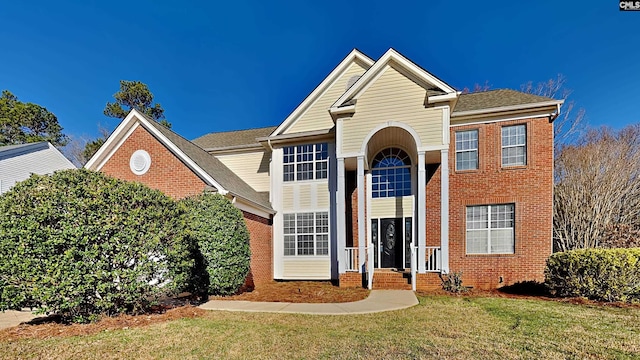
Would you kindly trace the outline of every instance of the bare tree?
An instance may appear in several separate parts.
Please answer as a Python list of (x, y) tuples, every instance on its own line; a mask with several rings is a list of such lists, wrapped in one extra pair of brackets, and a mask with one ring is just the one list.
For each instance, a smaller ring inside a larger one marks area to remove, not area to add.
[(606, 240), (617, 232), (626, 229), (640, 229), (640, 124), (615, 131), (604, 127), (589, 131), (578, 139), (575, 144), (560, 146), (555, 161), (554, 216), (554, 247), (558, 252), (580, 248), (599, 247), (603, 242), (612, 243)]
[(556, 78), (552, 78), (544, 82), (541, 82), (535, 85), (531, 81), (522, 85), (521, 90), (526, 93), (532, 94), (565, 101), (562, 107), (561, 114), (554, 122), (554, 142), (557, 146), (571, 142), (575, 140), (580, 136), (585, 118), (585, 110), (582, 108), (575, 109), (575, 101), (568, 99), (573, 91), (565, 88), (566, 79), (562, 74), (558, 74)]
[(101, 145), (110, 133), (106, 128), (99, 124), (98, 123), (98, 128), (100, 135), (96, 140), (86, 136), (77, 136), (71, 135), (68, 143), (62, 150), (66, 157), (76, 166), (81, 167), (90, 159), (86, 150), (89, 143), (93, 143), (97, 141), (97, 139), (102, 139)]

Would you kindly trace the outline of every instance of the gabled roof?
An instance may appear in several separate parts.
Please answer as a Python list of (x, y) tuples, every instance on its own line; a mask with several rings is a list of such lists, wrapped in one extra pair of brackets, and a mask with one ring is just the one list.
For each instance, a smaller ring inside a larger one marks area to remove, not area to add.
[(129, 114), (107, 139), (104, 144), (84, 167), (98, 171), (114, 151), (118, 143), (124, 139), (126, 134), (137, 122), (146, 129), (184, 163), (189, 167), (209, 185), (216, 188), (222, 194), (229, 193), (256, 205), (269, 212), (273, 212), (267, 196), (256, 191), (228, 168), (224, 164), (201, 148), (171, 130), (149, 118), (136, 110), (132, 110)]
[(259, 142), (255, 139), (265, 137), (272, 133), (276, 129), (275, 125), (271, 127), (258, 128), (243, 130), (211, 133), (207, 134), (193, 140), (191, 142), (206, 150), (210, 150), (232, 148), (239, 148), (256, 146), (260, 146)]
[(375, 81), (380, 74), (392, 63), (403, 70), (411, 76), (413, 80), (426, 89), (429, 99), (440, 98), (437, 100), (452, 100), (457, 97), (457, 93), (455, 89), (408, 59), (392, 48), (391, 48), (372, 66), (339, 98), (335, 101), (331, 107), (331, 112), (339, 112), (340, 107), (345, 106), (352, 106), (358, 98), (370, 84)]
[(374, 63), (372, 59), (357, 49), (353, 49), (325, 78), (302, 102), (271, 134), (271, 136), (276, 136), (281, 134), (297, 120), (311, 105), (317, 101), (320, 97), (345, 71), (353, 62), (357, 61), (363, 64), (370, 68)]
[(520, 105), (529, 104), (539, 104), (547, 102), (557, 102), (557, 100), (551, 98), (525, 93), (519, 91), (508, 89), (499, 89), (465, 94), (460, 95), (451, 116), (464, 112)]

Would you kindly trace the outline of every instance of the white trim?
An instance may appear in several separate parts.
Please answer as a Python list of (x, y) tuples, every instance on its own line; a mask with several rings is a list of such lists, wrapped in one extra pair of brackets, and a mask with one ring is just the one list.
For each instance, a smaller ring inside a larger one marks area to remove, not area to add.
[(334, 115), (338, 115), (351, 113), (355, 112), (355, 105), (346, 105), (348, 106), (335, 107), (329, 108), (329, 112)]
[(395, 121), (387, 121), (387, 122), (380, 124), (370, 131), (368, 135), (364, 139), (360, 150), (360, 154), (366, 154), (367, 147), (370, 140), (377, 132), (383, 129), (390, 127), (398, 127), (403, 129), (407, 131), (413, 137), (415, 144), (416, 148), (421, 148), (422, 146), (420, 138), (418, 134), (410, 125)]
[(419, 246), (418, 253), (418, 273), (426, 273), (426, 262), (422, 260), (426, 258), (425, 249), (426, 243), (426, 166), (425, 151), (418, 151), (417, 176), (417, 192), (416, 201), (418, 206), (416, 220), (418, 224), (418, 242)]
[(342, 156), (342, 152), (343, 130), (343, 124), (344, 118), (338, 118), (336, 121), (336, 147), (335, 151), (336, 153), (336, 157), (338, 157)]
[(438, 87), (446, 93), (457, 93), (454, 89), (434, 76), (410, 61), (392, 48), (390, 48), (380, 59), (376, 61), (370, 69), (366, 71), (364, 75), (359, 78), (339, 99), (332, 104), (331, 108), (338, 108), (347, 101), (353, 99), (357, 99), (362, 92), (364, 87), (382, 73), (387, 67), (391, 59), (411, 74), (415, 76), (426, 83), (432, 84)]
[(357, 173), (358, 217), (358, 234), (359, 258), (359, 266), (358, 268), (359, 272), (365, 272), (364, 266), (366, 260), (364, 255), (366, 246), (365, 224), (366, 220), (365, 215), (365, 192), (364, 173), (365, 167), (364, 156), (359, 156), (357, 159)]
[(550, 117), (555, 115), (555, 113), (543, 113), (539, 114), (531, 114), (519, 116), (514, 116), (497, 119), (489, 120), (481, 120), (473, 121), (457, 124), (450, 124), (450, 127), (465, 126), (470, 125), (485, 124), (501, 122), (510, 121), (539, 118)]
[(239, 209), (264, 218), (268, 220), (269, 219), (270, 219), (272, 214), (268, 212), (258, 208), (249, 203), (248, 203), (246, 199), (235, 196), (234, 197), (235, 201), (234, 205)]
[[(440, 216), (441, 224), (441, 272), (445, 274), (449, 273), (449, 165), (448, 150), (441, 150), (441, 212)], [(418, 261), (423, 262), (423, 259)]]
[[(107, 153), (107, 150), (111, 145), (107, 143), (118, 130), (118, 128), (115, 130), (89, 161), (85, 164), (84, 168), (90, 169), (94, 164), (89, 165), (92, 160), (97, 159), (93, 162), (97, 162), (99, 160), (98, 153), (103, 150), (106, 154), (94, 169), (96, 171), (100, 171), (105, 164), (122, 145), (132, 134), (140, 125), (138, 122), (134, 122), (129, 128), (123, 136), (117, 139), (114, 138), (115, 145), (110, 148)], [(120, 130), (120, 131), (124, 131), (124, 128)]]
[(455, 93), (449, 93), (442, 95), (436, 95), (428, 97), (428, 102), (431, 103), (435, 103), (444, 101), (455, 100), (458, 96), (458, 92), (453, 92)]
[[(271, 141), (271, 142), (285, 140), (300, 138), (309, 137), (316, 137), (330, 134), (332, 129), (324, 129), (320, 130), (315, 130), (304, 132), (295, 133), (289, 134), (284, 134), (272, 136), (258, 138), (256, 139), (258, 142)], [(308, 141), (310, 140), (303, 139), (302, 141)]]
[(364, 54), (356, 49), (353, 49), (329, 74), (295, 109), (274, 131), (271, 136), (279, 135), (284, 131), (292, 126), (304, 113), (309, 108), (317, 101), (346, 70), (353, 62), (359, 61), (370, 67), (374, 64), (374, 61)]
[(282, 206), (282, 193), (283, 189), (282, 184), (282, 178), (283, 152), (282, 148), (277, 148), (272, 150), (272, 155), (270, 165), (270, 194), (272, 206), (276, 213), (273, 218), (272, 232), (273, 236), (272, 240), (273, 248), (273, 275), (275, 279), (283, 278), (284, 274), (283, 256), (284, 252), (283, 246), (284, 242)]
[(346, 216), (345, 193), (345, 169), (344, 158), (338, 157), (337, 160), (337, 181), (336, 204), (337, 222), (336, 220), (337, 234), (337, 245), (338, 269), (340, 274), (345, 273), (346, 271), (346, 256), (345, 252), (346, 246), (346, 221), (345, 216)]
[(445, 145), (449, 145), (450, 143), (450, 135), (449, 131), (450, 127), (450, 110), (449, 106), (447, 106), (442, 109), (442, 122), (443, 140), (443, 144)]
[(565, 100), (552, 100), (554, 101), (549, 101), (533, 103), (505, 106), (490, 108), (457, 112), (452, 113), (452, 117), (459, 117), (476, 115), (483, 114), (490, 114), (498, 112), (504, 112), (518, 110), (525, 110), (535, 108), (550, 106), (555, 106), (563, 104)]

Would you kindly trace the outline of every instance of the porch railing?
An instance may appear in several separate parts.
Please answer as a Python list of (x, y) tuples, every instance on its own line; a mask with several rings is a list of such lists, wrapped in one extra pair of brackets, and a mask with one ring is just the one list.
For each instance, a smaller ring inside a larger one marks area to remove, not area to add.
[(442, 263), (441, 258), (441, 250), (439, 246), (425, 246), (425, 262), (426, 264), (425, 268), (427, 272), (440, 272)]
[(345, 249), (345, 259), (346, 261), (345, 266), (345, 270), (349, 272), (358, 272), (359, 270), (359, 248), (357, 247), (348, 247), (346, 248)]

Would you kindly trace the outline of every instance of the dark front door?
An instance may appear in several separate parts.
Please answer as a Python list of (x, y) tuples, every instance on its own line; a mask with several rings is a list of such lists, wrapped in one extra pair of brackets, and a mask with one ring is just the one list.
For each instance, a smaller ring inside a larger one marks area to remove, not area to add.
[(402, 268), (403, 235), (402, 218), (393, 218), (389, 219), (380, 219), (381, 261), (381, 268)]

